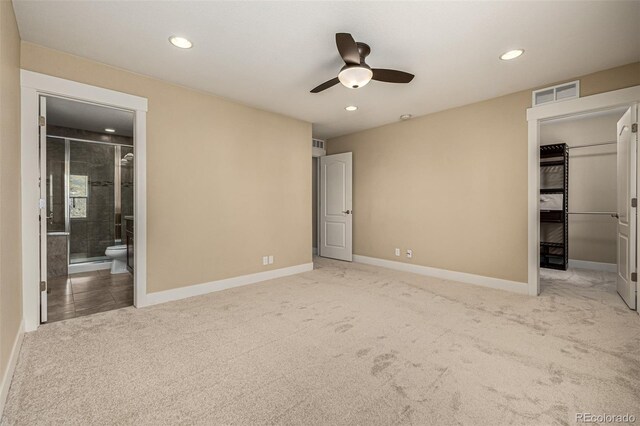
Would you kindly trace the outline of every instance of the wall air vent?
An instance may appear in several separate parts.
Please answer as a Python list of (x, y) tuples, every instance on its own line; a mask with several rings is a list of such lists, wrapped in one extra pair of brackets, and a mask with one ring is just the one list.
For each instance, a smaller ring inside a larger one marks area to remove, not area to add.
[(326, 155), (325, 142), (324, 140), (316, 139), (312, 139), (312, 156), (314, 157), (318, 157)]
[(575, 81), (541, 89), (532, 92), (532, 105), (535, 106), (578, 98), (580, 97), (579, 80)]

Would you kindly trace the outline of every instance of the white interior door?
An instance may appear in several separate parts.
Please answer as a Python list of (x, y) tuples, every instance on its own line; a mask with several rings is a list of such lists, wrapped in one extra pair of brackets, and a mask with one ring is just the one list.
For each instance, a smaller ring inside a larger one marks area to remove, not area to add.
[(40, 96), (40, 103), (39, 140), (39, 161), (40, 175), (39, 173), (40, 213), (39, 217), (40, 223), (40, 318), (41, 322), (47, 322), (47, 221), (47, 206), (46, 204), (47, 196), (46, 192), (47, 188), (47, 169), (46, 136), (46, 97)]
[(352, 220), (353, 216), (352, 205), (352, 153), (344, 153), (320, 157), (320, 241), (319, 256), (348, 261), (352, 261)]
[(636, 261), (637, 237), (636, 232), (637, 222), (637, 133), (632, 133), (632, 126), (636, 121), (636, 107), (634, 106), (628, 109), (617, 124), (617, 212), (618, 216), (617, 237), (617, 291), (631, 309), (636, 309)]

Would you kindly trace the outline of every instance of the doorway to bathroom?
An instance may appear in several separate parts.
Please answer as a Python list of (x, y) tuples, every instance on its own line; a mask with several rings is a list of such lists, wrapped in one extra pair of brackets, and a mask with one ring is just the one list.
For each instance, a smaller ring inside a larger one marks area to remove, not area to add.
[(40, 190), (46, 215), (41, 222), (41, 267), (46, 273), (46, 290), (41, 294), (42, 322), (52, 322), (133, 305), (134, 160), (135, 156), (134, 136), (134, 112), (53, 96), (40, 96), (41, 131), (40, 138)]
[[(147, 306), (147, 262), (146, 253), (147, 233), (146, 150), (147, 134), (146, 129), (148, 102), (147, 98), (26, 70), (21, 70), (21, 148), (20, 152), (21, 184), (21, 194), (20, 213), (21, 217), (22, 303), (25, 332), (35, 331), (41, 324), (50, 320), (48, 316), (47, 241), (48, 209), (46, 197), (46, 171), (41, 171), (41, 164), (46, 164), (46, 146), (46, 97), (61, 98), (74, 101), (88, 107), (94, 105), (133, 113), (134, 167), (134, 219), (131, 223), (132, 228), (126, 237), (134, 239), (133, 259), (128, 260), (133, 267), (133, 303), (135, 307)], [(114, 308), (106, 296), (108, 308), (99, 304), (95, 311)], [(67, 288), (62, 303), (68, 304), (71, 289)], [(103, 127), (103, 134), (110, 134)]]

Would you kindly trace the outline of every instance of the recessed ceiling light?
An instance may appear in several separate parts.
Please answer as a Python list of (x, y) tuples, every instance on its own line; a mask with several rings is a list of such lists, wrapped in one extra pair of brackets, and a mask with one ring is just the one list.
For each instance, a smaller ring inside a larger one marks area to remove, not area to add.
[(111, 128), (105, 128), (105, 130), (104, 128), (105, 132), (111, 133), (115, 133), (116, 131), (115, 129)]
[(345, 107), (345, 110), (350, 111), (355, 111), (359, 108), (356, 106), (353, 105)]
[(511, 60), (516, 58), (520, 56), (524, 53), (524, 49), (514, 49), (504, 53), (500, 56), (501, 61), (502, 60)]
[(400, 119), (404, 121), (407, 120), (411, 119), (412, 117), (412, 115), (410, 114), (404, 114), (400, 116)]
[(169, 39), (170, 43), (179, 48), (185, 49), (189, 49), (193, 46), (192, 42), (187, 39), (183, 37), (175, 36), (171, 36)]

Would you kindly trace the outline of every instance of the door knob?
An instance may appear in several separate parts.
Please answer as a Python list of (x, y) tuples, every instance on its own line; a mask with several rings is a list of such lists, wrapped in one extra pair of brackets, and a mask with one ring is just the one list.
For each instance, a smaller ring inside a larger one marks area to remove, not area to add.
[(342, 213), (347, 214), (352, 214), (352, 211), (350, 210), (344, 210), (346, 211), (342, 211)]

